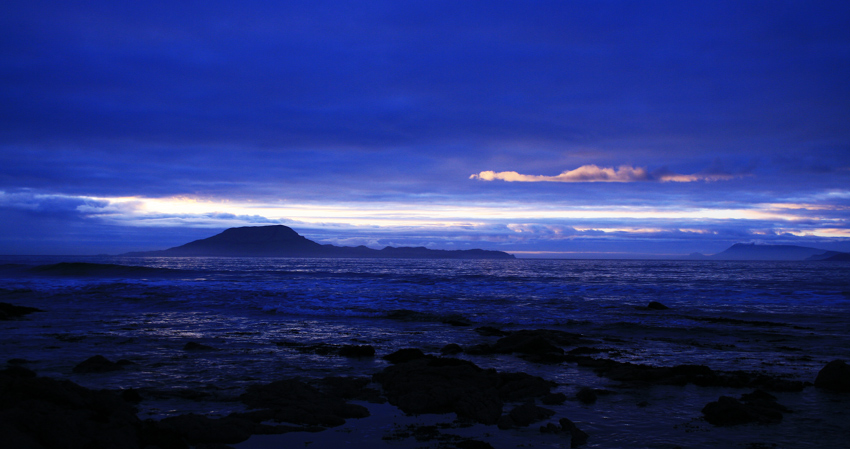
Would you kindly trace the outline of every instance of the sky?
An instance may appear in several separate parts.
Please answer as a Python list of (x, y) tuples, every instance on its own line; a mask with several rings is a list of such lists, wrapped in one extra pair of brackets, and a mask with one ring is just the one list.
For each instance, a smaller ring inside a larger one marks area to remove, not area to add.
[(0, 254), (109, 254), (172, 247), (234, 227), (285, 224), (312, 240), (346, 246), (424, 246), (437, 249), (480, 248), (507, 251), (522, 257), (674, 257), (695, 252), (713, 254), (739, 242), (801, 245), (850, 252), (850, 1), (412, 1), (72, 2), (6, 0), (0, 26)]

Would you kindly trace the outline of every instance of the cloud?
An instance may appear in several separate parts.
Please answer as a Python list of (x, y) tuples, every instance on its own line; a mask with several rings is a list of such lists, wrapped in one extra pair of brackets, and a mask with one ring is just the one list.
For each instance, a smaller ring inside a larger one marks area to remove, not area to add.
[(617, 168), (609, 167), (600, 167), (593, 164), (582, 166), (576, 169), (563, 172), (557, 176), (527, 175), (512, 171), (497, 172), (491, 171), (485, 171), (471, 175), (469, 179), (476, 179), (484, 181), (502, 180), (508, 182), (563, 182), (567, 183), (588, 182), (684, 182), (728, 180), (738, 176), (725, 173), (702, 173), (687, 175), (675, 173), (663, 168), (650, 172), (645, 168), (623, 165)]

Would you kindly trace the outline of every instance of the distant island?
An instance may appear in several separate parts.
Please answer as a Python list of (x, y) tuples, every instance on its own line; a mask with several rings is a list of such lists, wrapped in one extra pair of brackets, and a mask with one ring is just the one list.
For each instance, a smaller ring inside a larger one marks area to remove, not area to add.
[(462, 250), (434, 250), (423, 247), (394, 247), (388, 246), (379, 250), (364, 246), (350, 247), (341, 247), (328, 244), (323, 245), (303, 237), (291, 228), (281, 225), (231, 228), (209, 238), (198, 240), (179, 246), (163, 250), (125, 253), (121, 256), (150, 257), (297, 257), (320, 258), (386, 258), (427, 259), (514, 259), (513, 255), (504, 252), (478, 249)]
[(850, 261), (850, 253), (847, 253), (793, 245), (765, 245), (750, 243), (751, 244), (738, 243), (719, 253), (708, 256), (698, 253), (691, 254), (688, 258), (707, 260), (773, 260), (777, 261), (784, 260), (831, 261)]

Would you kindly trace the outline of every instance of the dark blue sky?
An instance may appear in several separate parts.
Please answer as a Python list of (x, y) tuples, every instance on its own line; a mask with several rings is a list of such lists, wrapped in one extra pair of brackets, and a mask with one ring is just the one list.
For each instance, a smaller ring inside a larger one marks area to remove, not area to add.
[(462, 2), (87, 2), (83, 5), (15, 0), (4, 3), (0, 30), (0, 254), (112, 253), (172, 246), (234, 226), (283, 223), (322, 243), (500, 249), (530, 255), (626, 257), (717, 252), (740, 240), (798, 244), (850, 251), (850, 5), (845, 1), (776, 1), (648, 2), (644, 1)]

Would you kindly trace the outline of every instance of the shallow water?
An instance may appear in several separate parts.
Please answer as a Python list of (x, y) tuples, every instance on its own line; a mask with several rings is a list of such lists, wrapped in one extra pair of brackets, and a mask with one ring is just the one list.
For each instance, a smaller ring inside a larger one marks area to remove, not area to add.
[[(485, 325), (511, 330), (543, 327), (581, 333), (614, 352), (610, 358), (654, 365), (703, 364), (715, 369), (759, 371), (812, 382), (821, 366), (834, 359), (850, 360), (850, 263), (803, 262), (611, 261), (519, 260), (483, 261), (356, 259), (91, 258), (4, 257), (0, 265), (0, 301), (45, 309), (22, 320), (0, 321), (0, 360), (22, 358), (41, 375), (66, 378), (92, 388), (141, 388), (163, 392), (160, 399), (142, 402), (139, 416), (156, 418), (189, 412), (225, 414), (241, 407), (230, 400), (248, 384), (295, 376), (317, 378), (333, 375), (368, 376), (386, 367), (385, 361), (305, 354), (277, 342), (373, 345), (379, 356), (404, 347), (416, 347), (435, 354), (448, 342), (468, 346), (497, 340), (476, 334), (472, 328)], [(622, 390), (589, 406), (573, 401), (554, 409), (592, 435), (587, 447), (754, 447), (749, 443), (801, 447), (839, 447), (850, 435), (848, 397), (808, 388), (801, 393), (778, 393), (779, 402), (794, 410), (780, 425), (715, 428), (700, 419), (702, 406), (722, 395), (739, 396), (745, 391), (687, 386)], [(559, 389), (571, 396), (581, 386), (615, 389), (608, 380), (569, 364), (551, 366), (531, 364), (513, 356), (462, 356), (483, 367), (535, 374), (562, 384)], [(508, 434), (491, 426), (484, 429), (454, 429), (450, 433), (487, 431), (494, 447), (515, 447), (513, 434), (543, 448), (564, 443), (536, 434), (536, 426)], [(129, 369), (114, 373), (81, 375), (70, 372), (77, 363), (95, 354), (135, 362)], [(79, 267), (57, 267), (35, 272), (31, 268), (64, 261), (114, 264), (151, 269), (113, 267), (80, 271)], [(189, 340), (212, 346), (218, 351), (183, 351)], [(406, 321), (387, 317), (401, 309), (420, 312)], [(443, 322), (449, 317), (471, 320), (472, 326), (452, 326)], [(660, 301), (671, 309), (656, 311), (642, 309), (651, 301)], [(199, 402), (178, 393), (206, 394)], [(364, 427), (367, 420), (350, 420), (348, 425)], [(382, 420), (373, 432), (388, 432)]]

